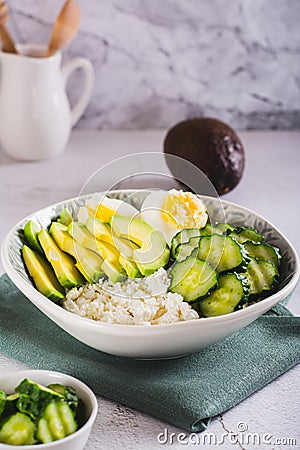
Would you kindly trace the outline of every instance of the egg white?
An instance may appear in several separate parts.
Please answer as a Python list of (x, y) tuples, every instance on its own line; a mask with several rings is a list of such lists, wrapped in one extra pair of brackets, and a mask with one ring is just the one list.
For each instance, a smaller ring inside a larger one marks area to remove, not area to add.
[(162, 217), (162, 211), (166, 212), (168, 211), (163, 210), (163, 204), (170, 192), (162, 191), (153, 191), (147, 196), (142, 205), (141, 210), (141, 219), (143, 220), (153, 227), (153, 228), (162, 232), (169, 245), (174, 235), (176, 235), (180, 231), (180, 227), (175, 227), (170, 223), (166, 222)]
[[(173, 237), (183, 228), (197, 227), (202, 228), (206, 223), (207, 219), (206, 208), (202, 201), (192, 194), (173, 189), (170, 191), (153, 191), (147, 196), (142, 205), (141, 214), (142, 219), (148, 223), (154, 228), (161, 231), (164, 235), (168, 243), (170, 244)], [(176, 214), (174, 214), (166, 209), (165, 201), (172, 195), (181, 202), (182, 208), (177, 209)], [(189, 208), (188, 199), (182, 197), (192, 197), (197, 206), (193, 213)], [(170, 214), (170, 221), (164, 219), (163, 215), (167, 215)]]
[(100, 204), (114, 211), (114, 213), (132, 218), (138, 216), (139, 212), (136, 208), (129, 204), (119, 199), (112, 199), (107, 197), (100, 193), (92, 194), (92, 197), (87, 200), (84, 207), (79, 208), (78, 219), (79, 221), (85, 223), (88, 217), (93, 217), (98, 208)]

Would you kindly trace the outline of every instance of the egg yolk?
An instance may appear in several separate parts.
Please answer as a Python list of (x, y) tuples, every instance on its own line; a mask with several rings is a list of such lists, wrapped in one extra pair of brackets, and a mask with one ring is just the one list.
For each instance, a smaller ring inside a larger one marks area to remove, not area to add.
[(87, 208), (88, 210), (90, 215), (93, 217), (95, 217), (100, 220), (104, 222), (109, 222), (112, 216), (116, 214), (116, 211), (113, 209), (104, 205), (105, 204), (99, 204), (96, 210), (91, 208), (88, 205)]
[(203, 227), (203, 216), (204, 210), (201, 201), (197, 197), (190, 193), (181, 192), (177, 194), (171, 194), (167, 196), (163, 203), (162, 208), (162, 216), (163, 220), (172, 226), (177, 229), (197, 227)]

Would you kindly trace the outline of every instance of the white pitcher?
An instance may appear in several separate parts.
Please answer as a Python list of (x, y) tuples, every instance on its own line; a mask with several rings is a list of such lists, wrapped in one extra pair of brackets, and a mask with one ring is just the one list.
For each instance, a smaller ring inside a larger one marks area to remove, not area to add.
[[(68, 141), (71, 129), (76, 123), (86, 108), (91, 97), (94, 84), (94, 71), (92, 65), (86, 58), (76, 58), (68, 62), (61, 68), (61, 52), (46, 58), (41, 57), (45, 51), (45, 47), (29, 45), (17, 45), (18, 55), (0, 52), (1, 71), (0, 94), (0, 138), (2, 149), (11, 157), (22, 160), (33, 160), (44, 159), (58, 154), (63, 151)], [(83, 69), (85, 80), (82, 96), (71, 110), (65, 90), (66, 83), (71, 73), (78, 68)]]

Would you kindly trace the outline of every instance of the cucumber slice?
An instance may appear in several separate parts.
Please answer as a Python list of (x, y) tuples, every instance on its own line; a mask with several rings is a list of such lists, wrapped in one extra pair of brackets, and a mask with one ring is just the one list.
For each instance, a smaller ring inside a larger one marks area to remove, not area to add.
[(42, 417), (38, 422), (37, 427), (37, 431), (36, 435), (39, 440), (43, 443), (51, 442), (57, 440), (61, 439), (73, 433), (77, 430), (77, 424), (75, 420), (73, 412), (68, 404), (64, 402), (51, 402), (46, 408), (44, 413)]
[(175, 256), (176, 248), (180, 245), (187, 243), (188, 243), (191, 238), (202, 236), (201, 235), (202, 230), (201, 230), (197, 228), (187, 228), (180, 231), (172, 238), (171, 245), (171, 254), (174, 258)]
[(5, 408), (6, 403), (7, 399), (7, 396), (5, 392), (0, 389), (0, 419), (1, 417), (1, 416)]
[(227, 233), (232, 237), (235, 238), (238, 242), (242, 244), (246, 242), (246, 241), (250, 241), (262, 243), (264, 242), (264, 236), (256, 231), (256, 230), (250, 227), (237, 227), (232, 231), (229, 230)]
[(65, 399), (68, 405), (71, 407), (72, 411), (76, 412), (78, 405), (79, 400), (75, 389), (71, 386), (63, 385), (58, 383), (54, 383), (47, 386), (48, 388), (49, 389), (63, 396)]
[(277, 268), (272, 262), (266, 261), (261, 260), (251, 259), (247, 267), (246, 275), (248, 278), (250, 289), (249, 294), (259, 294), (263, 292), (271, 289), (276, 283), (276, 278), (278, 274)]
[(22, 445), (31, 445), (37, 443), (34, 437), (34, 433), (35, 427), (34, 422), (25, 414), (18, 412), (8, 418), (2, 425), (0, 429), (0, 443), (10, 444), (15, 446)]
[(229, 236), (223, 236), (216, 234), (212, 234), (214, 235), (203, 237), (200, 241), (199, 246), (198, 257), (202, 260), (206, 260), (218, 273), (230, 270), (236, 268), (241, 265), (244, 261), (243, 252), (241, 246), (233, 239)]
[(234, 230), (234, 226), (230, 224), (226, 223), (219, 223), (213, 226), (214, 234), (224, 234), (228, 230), (232, 231)]
[(170, 273), (172, 278), (171, 281), (170, 291), (181, 294), (186, 302), (191, 302), (206, 295), (212, 289), (217, 285), (218, 280), (218, 276), (217, 274), (208, 263), (197, 258), (193, 257), (187, 257), (184, 261), (175, 263)]
[(278, 248), (268, 244), (251, 242), (252, 241), (249, 241), (245, 242), (244, 247), (250, 256), (260, 260), (263, 260), (272, 262), (277, 268), (280, 264), (281, 256)]
[(207, 224), (203, 229), (202, 234), (203, 232), (203, 236), (208, 236), (214, 234), (213, 227), (211, 224)]
[[(215, 225), (208, 224), (202, 229), (197, 228), (183, 229), (173, 237), (171, 244), (171, 253), (173, 258), (178, 260), (178, 256), (180, 249), (178, 249), (179, 246), (185, 244), (189, 243), (191, 239), (198, 237), (207, 236), (214, 234), (218, 234), (220, 235), (224, 234), (227, 230), (232, 231), (235, 227), (231, 225), (226, 223), (218, 223)], [(181, 262), (184, 259), (180, 258)]]
[(210, 224), (207, 224), (205, 228), (203, 230), (203, 234), (209, 235), (216, 234), (223, 235), (227, 230), (231, 231), (234, 230), (234, 226), (231, 225), (226, 223), (218, 223), (214, 225)]
[(209, 296), (204, 299), (199, 301), (199, 312), (206, 317), (216, 316), (231, 313), (237, 308), (239, 304), (247, 302), (249, 287), (246, 277), (240, 274), (233, 273), (231, 274), (225, 274), (220, 276), (218, 286)]
[(193, 237), (195, 238), (191, 238), (188, 242), (184, 244), (181, 244), (175, 248), (174, 257), (178, 262), (180, 262), (184, 261), (187, 257), (191, 256), (192, 252), (196, 249), (198, 248), (201, 237)]

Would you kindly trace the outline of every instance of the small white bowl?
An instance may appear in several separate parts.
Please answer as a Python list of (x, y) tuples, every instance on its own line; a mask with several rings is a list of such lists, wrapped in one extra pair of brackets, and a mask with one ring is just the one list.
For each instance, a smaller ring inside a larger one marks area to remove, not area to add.
[(57, 383), (72, 386), (76, 391), (79, 398), (84, 402), (87, 421), (83, 426), (74, 433), (62, 439), (50, 443), (31, 445), (25, 445), (19, 446), (4, 444), (0, 443), (0, 450), (10, 450), (14, 449), (33, 450), (37, 450), (41, 449), (46, 450), (50, 449), (57, 450), (82, 450), (88, 439), (97, 414), (98, 406), (96, 398), (91, 389), (82, 382), (75, 378), (66, 374), (52, 371), (42, 370), (24, 370), (5, 375), (0, 377), (0, 389), (9, 394), (14, 392), (15, 389), (22, 380), (26, 378), (46, 386), (52, 383)]
[[(265, 236), (267, 242), (280, 248), (282, 256), (279, 283), (274, 292), (263, 300), (248, 307), (226, 315), (174, 323), (153, 325), (124, 325), (99, 322), (71, 313), (42, 295), (34, 286), (26, 271), (21, 254), (21, 250), (23, 243), (21, 229), (23, 229), (27, 221), (31, 219), (43, 227), (48, 227), (53, 219), (65, 208), (69, 209), (76, 218), (80, 207), (84, 205), (88, 196), (72, 199), (50, 206), (28, 216), (13, 227), (2, 244), (2, 262), (7, 274), (13, 282), (30, 301), (54, 322), (78, 340), (95, 349), (114, 355), (143, 359), (173, 358), (185, 355), (207, 347), (242, 329), (277, 304), (290, 296), (296, 286), (299, 276), (299, 260), (295, 249), (283, 234), (264, 218), (258, 214), (248, 209), (230, 202), (211, 197), (201, 196), (205, 203), (210, 215), (214, 220), (224, 222), (224, 218), (235, 226), (248, 226), (256, 229)], [(110, 192), (110, 197), (117, 198), (128, 202), (139, 209), (144, 199), (151, 191), (143, 190), (118, 190)]]

